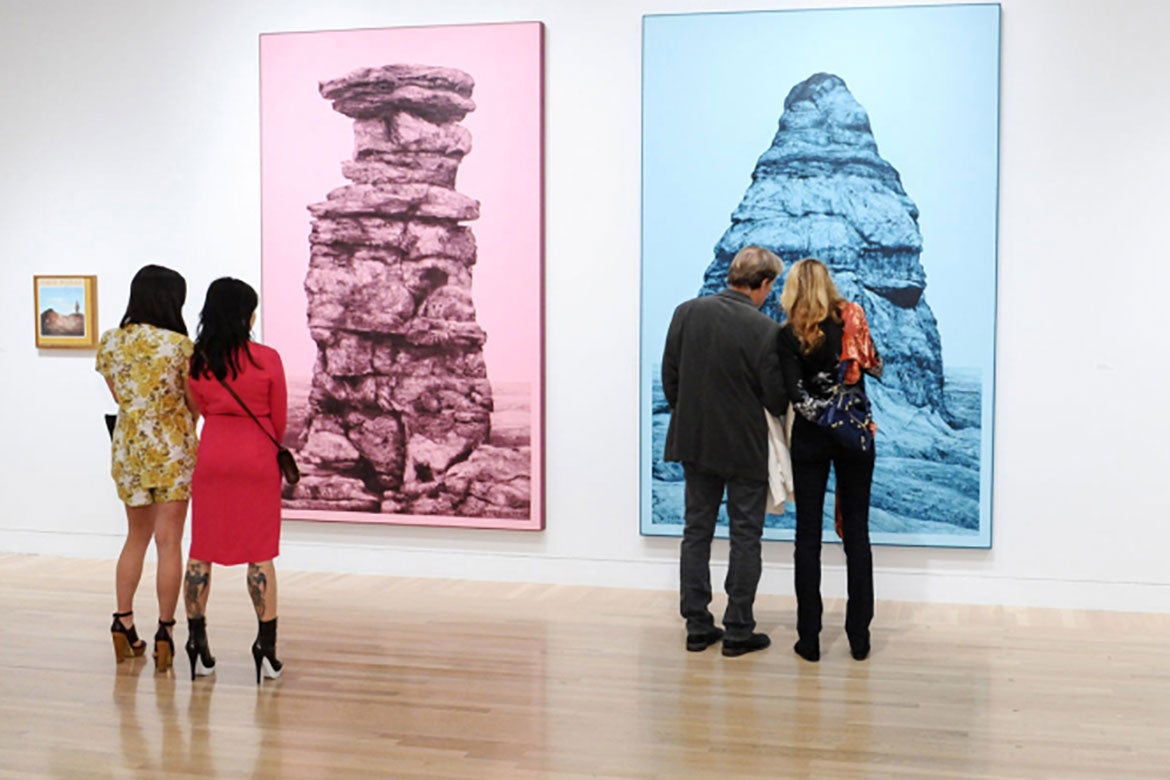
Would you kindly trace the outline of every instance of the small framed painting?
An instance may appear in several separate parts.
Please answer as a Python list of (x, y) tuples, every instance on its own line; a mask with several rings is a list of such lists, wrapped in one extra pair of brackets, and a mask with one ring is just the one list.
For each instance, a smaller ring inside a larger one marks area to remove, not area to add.
[(35, 275), (34, 280), (35, 337), (36, 348), (58, 348), (95, 349), (97, 345), (97, 276), (69, 276)]

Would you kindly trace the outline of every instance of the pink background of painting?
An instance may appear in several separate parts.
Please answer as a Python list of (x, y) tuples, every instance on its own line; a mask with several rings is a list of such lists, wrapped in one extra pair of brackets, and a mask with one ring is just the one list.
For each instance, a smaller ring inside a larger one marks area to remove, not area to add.
[(328, 192), (349, 183), (341, 174), (341, 163), (353, 156), (353, 120), (337, 112), (318, 92), (318, 83), (340, 77), (355, 69), (399, 63), (432, 65), (460, 69), (473, 77), (476, 108), (460, 123), (471, 132), (472, 148), (460, 165), (455, 189), (480, 202), (480, 219), (469, 222), (478, 246), (473, 286), (478, 322), (489, 336), (483, 351), (491, 384), (525, 383), (531, 392), (532, 513), (529, 521), (337, 512), (285, 512), (310, 519), (523, 528), (543, 528), (542, 117), (542, 26), (538, 23), (508, 24), (269, 34), (260, 36), (262, 237), (262, 333), (264, 342), (281, 352), (290, 382), (309, 382), (317, 350), (308, 333), (303, 283), (308, 268), (310, 219), (306, 206), (324, 200)]

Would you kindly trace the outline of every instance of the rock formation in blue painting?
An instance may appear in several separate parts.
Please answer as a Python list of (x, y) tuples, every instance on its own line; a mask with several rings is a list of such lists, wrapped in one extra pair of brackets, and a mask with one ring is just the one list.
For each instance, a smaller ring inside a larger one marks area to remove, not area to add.
[[(926, 299), (927, 275), (921, 260), (923, 241), (918, 224), (919, 210), (904, 189), (896, 169), (880, 156), (867, 114), (838, 76), (820, 73), (795, 86), (788, 94), (773, 143), (758, 160), (750, 184), (705, 272), (700, 294), (712, 294), (724, 288), (729, 263), (739, 249), (750, 244), (767, 247), (782, 257), (787, 265), (803, 257), (816, 257), (828, 265), (843, 297), (862, 303), (886, 365), (883, 381), (867, 383), (880, 428), (870, 527), (876, 532), (963, 533), (979, 528), (980, 378), (977, 373), (946, 373), (936, 319)], [(681, 471), (661, 462), (661, 444), (655, 435), (655, 515), (664, 522), (681, 522)], [(655, 434), (670, 412), (655, 391)], [(778, 320), (784, 319), (776, 303), (780, 283), (763, 310)], [(769, 525), (792, 526), (789, 519), (770, 518)]]

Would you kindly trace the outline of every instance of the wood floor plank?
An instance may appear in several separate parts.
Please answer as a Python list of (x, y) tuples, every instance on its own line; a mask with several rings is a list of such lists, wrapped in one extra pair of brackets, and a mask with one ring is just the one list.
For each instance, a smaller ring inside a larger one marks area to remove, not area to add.
[[(843, 604), (828, 601), (820, 664), (806, 664), (793, 654), (794, 614), (791, 598), (761, 597), (756, 616), (775, 641), (772, 649), (740, 658), (685, 652), (675, 593), (281, 571), (279, 652), (288, 669), (282, 679), (257, 688), (249, 650), (256, 625), (240, 568), (214, 570), (208, 624), (218, 674), (191, 683), (181, 648), (174, 674), (155, 675), (149, 658), (115, 665), (108, 633), (114, 563), (0, 554), (0, 777), (209, 777), (586, 778), (788, 777), (845, 778), (1164, 778), (1170, 775), (1170, 615), (1159, 615), (878, 602), (870, 661), (853, 662), (842, 630)], [(140, 632), (153, 633), (152, 572), (147, 569), (136, 606)]]

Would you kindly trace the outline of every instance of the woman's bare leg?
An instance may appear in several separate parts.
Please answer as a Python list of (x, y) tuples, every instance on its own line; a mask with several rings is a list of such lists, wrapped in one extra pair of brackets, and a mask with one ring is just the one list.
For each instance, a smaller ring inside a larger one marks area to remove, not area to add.
[(159, 604), (159, 621), (168, 622), (173, 620), (183, 580), (182, 551), (182, 537), (187, 511), (188, 501), (182, 500), (155, 504), (154, 536), (158, 559), (157, 579), (156, 586)]
[[(133, 601), (142, 573), (144, 557), (153, 535), (154, 530), (153, 505), (139, 507), (126, 506), (128, 533), (116, 566), (116, 597), (118, 614), (133, 611)], [(122, 623), (128, 628), (134, 624), (133, 615), (121, 619)]]

